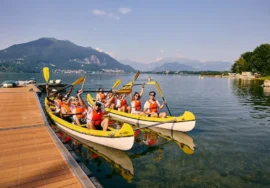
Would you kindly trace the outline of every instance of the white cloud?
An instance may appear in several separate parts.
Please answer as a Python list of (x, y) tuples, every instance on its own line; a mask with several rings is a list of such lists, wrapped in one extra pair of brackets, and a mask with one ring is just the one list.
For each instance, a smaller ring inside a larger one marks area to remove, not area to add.
[(108, 17), (114, 20), (119, 20), (121, 18), (117, 16), (112, 13), (111, 13), (107, 15), (109, 16)]
[(159, 51), (162, 53), (165, 51), (162, 49)]
[(107, 14), (106, 12), (102, 10), (101, 10), (96, 9), (92, 10), (92, 13), (97, 16), (103, 16)]
[(133, 10), (131, 8), (123, 7), (119, 8), (118, 10), (120, 13), (126, 15), (124, 14), (128, 14)]

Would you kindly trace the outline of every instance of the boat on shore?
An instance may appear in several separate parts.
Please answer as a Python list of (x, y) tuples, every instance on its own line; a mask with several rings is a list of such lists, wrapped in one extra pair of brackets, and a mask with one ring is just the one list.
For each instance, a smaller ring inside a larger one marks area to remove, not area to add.
[(131, 149), (134, 143), (134, 132), (132, 128), (129, 124), (125, 123), (122, 125), (121, 129), (117, 129), (109, 128), (109, 131), (95, 130), (91, 130), (87, 128), (85, 127), (87, 126), (77, 126), (62, 119), (61, 118), (54, 115), (53, 110), (50, 108), (49, 103), (45, 97), (45, 108), (47, 113), (57, 126), (60, 129), (70, 136), (75, 136), (87, 141), (89, 141), (109, 147), (121, 150), (127, 150)]
[[(141, 128), (153, 126), (154, 127), (172, 130), (176, 131), (187, 132), (192, 130), (195, 126), (196, 120), (194, 115), (192, 112), (186, 111), (180, 116), (179, 117), (169, 116), (165, 118), (148, 117), (137, 115), (139, 114), (132, 114), (124, 112), (119, 112), (119, 111), (108, 108), (106, 108), (105, 111), (108, 112), (108, 116), (111, 117), (116, 120), (121, 121), (137, 126)], [(90, 105), (94, 105), (94, 98), (89, 94), (87, 95), (87, 100)]]

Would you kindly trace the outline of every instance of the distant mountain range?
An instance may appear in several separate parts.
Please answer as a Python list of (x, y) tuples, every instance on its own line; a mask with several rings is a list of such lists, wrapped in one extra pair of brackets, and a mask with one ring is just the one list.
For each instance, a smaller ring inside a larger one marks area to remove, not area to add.
[(231, 62), (215, 61), (209, 61), (203, 62), (196, 60), (185, 58), (164, 58), (159, 61), (154, 62), (149, 64), (136, 62), (135, 61), (125, 60), (120, 60), (121, 63), (132, 66), (134, 69), (142, 71), (171, 71), (226, 71), (231, 69), (232, 64)]
[(0, 50), (0, 71), (17, 72), (40, 72), (44, 66), (48, 66), (52, 69), (63, 70), (77, 70), (82, 69), (88, 71), (111, 70), (122, 70), (126, 72), (133, 72), (135, 71), (131, 66), (122, 64), (107, 54), (96, 50), (90, 47), (82, 47), (75, 44), (69, 41), (65, 40), (58, 40), (54, 38), (40, 38), (40, 39), (33, 41), (21, 44), (17, 44), (3, 50)]

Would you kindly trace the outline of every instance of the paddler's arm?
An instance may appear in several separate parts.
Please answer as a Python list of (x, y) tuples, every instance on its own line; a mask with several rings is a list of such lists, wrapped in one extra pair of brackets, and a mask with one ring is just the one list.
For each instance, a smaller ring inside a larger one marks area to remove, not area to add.
[(71, 85), (71, 87), (67, 93), (66, 95), (67, 99), (71, 93), (73, 89), (73, 85)]
[(88, 110), (88, 106), (86, 105), (84, 101), (81, 97), (82, 92), (80, 89), (77, 95), (80, 103), (86, 110)]
[(141, 98), (144, 92), (144, 84), (143, 82), (140, 94), (140, 98)]
[(162, 104), (162, 105), (159, 106), (160, 110), (161, 109), (166, 105), (166, 101), (165, 100)]

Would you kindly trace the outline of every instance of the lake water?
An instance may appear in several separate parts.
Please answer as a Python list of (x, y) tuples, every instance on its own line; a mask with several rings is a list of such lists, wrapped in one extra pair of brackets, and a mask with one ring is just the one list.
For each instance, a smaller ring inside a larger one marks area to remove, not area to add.
[[(208, 78), (200, 79), (196, 76), (150, 75), (161, 84), (160, 85), (169, 107), (173, 115), (178, 116), (187, 110), (193, 112), (197, 119), (195, 129), (186, 134), (180, 133), (160, 132), (160, 130), (144, 130), (136, 133), (136, 143), (130, 151), (124, 152), (115, 150), (90, 143), (83, 143), (69, 139), (66, 135), (59, 133), (74, 150), (83, 162), (104, 187), (232, 187), (270, 187), (270, 150), (267, 146), (270, 142), (270, 91), (261, 87), (262, 81), (214, 78)], [(133, 79), (133, 74), (124, 75), (87, 75), (85, 89), (110, 88), (116, 79), (120, 78), (123, 84)], [(44, 82), (42, 74), (6, 74), (0, 73), (0, 83), (4, 80), (24, 80), (34, 77), (40, 82)], [(61, 78), (63, 82), (71, 83), (82, 75), (73, 74), (52, 74), (53, 79)], [(146, 86), (142, 102), (148, 98), (148, 92), (155, 89), (154, 86)], [(147, 75), (141, 74), (136, 82), (140, 83), (147, 80)], [(174, 141), (169, 138), (171, 134), (178, 140)], [(140, 92), (140, 86), (134, 89)], [(161, 103), (161, 99), (157, 94), (157, 98)], [(196, 145), (195, 150), (192, 145)]]

